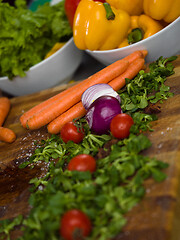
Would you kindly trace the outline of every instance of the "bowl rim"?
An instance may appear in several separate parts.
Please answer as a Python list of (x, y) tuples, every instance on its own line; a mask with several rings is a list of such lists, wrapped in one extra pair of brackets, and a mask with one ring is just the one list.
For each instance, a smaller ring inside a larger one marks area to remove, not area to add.
[(48, 58), (44, 59), (40, 62), (36, 64), (29, 68), (29, 70), (33, 69), (32, 70), (49, 61), (61, 52), (65, 50), (72, 42), (73, 41), (73, 37), (72, 37), (66, 42), (65, 43), (65, 44), (58, 50), (50, 56)]
[[(69, 45), (73, 43), (73, 37), (71, 37), (62, 47), (50, 56), (48, 58), (44, 59), (40, 62), (36, 64), (29, 68), (26, 72), (31, 71), (29, 70), (33, 70), (39, 67), (45, 63), (49, 61), (53, 58), (57, 56), (60, 53), (64, 51), (65, 51), (66, 47), (67, 49)], [(6, 76), (2, 76), (1, 78), (0, 76), (0, 81), (6, 80), (9, 78)], [(16, 75), (15, 77), (17, 77)]]
[(177, 18), (172, 22), (158, 32), (149, 37), (138, 42), (131, 45), (119, 48), (117, 48), (109, 50), (93, 50), (93, 51), (88, 49), (84, 50), (88, 53), (94, 53), (92, 54), (96, 53), (101, 54), (108, 53), (112, 52), (111, 53), (119, 51), (124, 51), (122, 50), (130, 49), (134, 47), (136, 47), (158, 36), (163, 32), (168, 30), (171, 26), (177, 24), (175, 23), (180, 22), (180, 16)]

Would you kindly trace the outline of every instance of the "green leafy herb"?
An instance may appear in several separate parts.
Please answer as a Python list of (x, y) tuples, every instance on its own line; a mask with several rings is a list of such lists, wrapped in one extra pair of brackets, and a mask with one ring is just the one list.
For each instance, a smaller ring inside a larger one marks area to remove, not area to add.
[[(13, 221), (9, 219), (8, 219), (1, 221), (0, 222), (0, 233), (4, 233), (6, 235), (6, 239), (9, 240), (10, 240), (10, 233), (14, 228), (15, 227), (22, 224), (23, 218), (22, 214), (21, 216), (20, 214), (19, 216), (13, 219)], [(4, 239), (4, 236), (2, 235), (1, 234), (0, 239)]]
[(148, 106), (148, 103), (155, 103), (159, 101), (161, 101), (161, 102), (169, 97), (173, 96), (173, 94), (169, 91), (169, 87), (164, 84), (166, 80), (166, 78), (174, 73), (173, 68), (174, 68), (171, 62), (172, 61), (176, 59), (176, 56), (165, 59), (161, 57), (156, 61), (155, 62), (150, 64), (149, 69), (150, 67), (150, 71), (146, 73), (145, 71), (141, 70), (137, 76), (132, 80), (128, 79), (126, 79), (126, 88), (120, 91), (119, 92), (122, 101), (121, 106), (123, 111), (132, 112), (134, 112), (138, 110), (143, 109)]

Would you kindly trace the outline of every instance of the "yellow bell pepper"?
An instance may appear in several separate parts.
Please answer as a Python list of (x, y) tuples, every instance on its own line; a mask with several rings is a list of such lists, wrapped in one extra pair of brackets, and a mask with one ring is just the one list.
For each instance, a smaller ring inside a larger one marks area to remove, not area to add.
[[(78, 48), (84, 50), (84, 49), (95, 50), (107, 50), (117, 48), (118, 46), (127, 35), (128, 31), (130, 27), (130, 17), (128, 13), (122, 10), (115, 9), (115, 8), (110, 6), (108, 3), (96, 2), (92, 0), (81, 0), (78, 6), (74, 17), (73, 30), (73, 36), (75, 44)], [(110, 9), (110, 16), (114, 16), (113, 19), (108, 19), (107, 14)]]
[[(131, 16), (131, 26), (128, 33), (128, 36), (120, 43), (119, 48), (127, 46), (133, 43), (135, 42), (130, 42), (134, 39), (135, 41), (136, 42), (147, 38), (151, 36), (159, 31), (163, 28), (161, 24), (157, 21), (146, 15), (143, 14), (139, 16)], [(138, 31), (140, 32), (135, 32)], [(138, 37), (138, 39), (136, 38)], [(137, 35), (138, 33), (138, 36)]]
[(143, 0), (132, 0), (134, 1), (130, 0), (106, 0), (106, 2), (107, 2), (112, 6), (118, 9), (120, 9), (124, 10), (130, 14), (131, 15), (140, 15), (143, 11)]
[(179, 16), (180, 16), (180, 0), (144, 0), (144, 4), (143, 5), (145, 14), (150, 16), (151, 17), (156, 20), (163, 20), (168, 23), (172, 22), (173, 21)]

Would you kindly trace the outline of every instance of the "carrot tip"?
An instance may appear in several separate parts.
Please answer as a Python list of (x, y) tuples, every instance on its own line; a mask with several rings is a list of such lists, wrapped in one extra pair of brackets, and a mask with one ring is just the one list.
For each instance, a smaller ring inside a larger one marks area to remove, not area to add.
[(144, 49), (146, 50), (141, 50), (142, 53), (144, 58), (148, 55), (148, 50)]

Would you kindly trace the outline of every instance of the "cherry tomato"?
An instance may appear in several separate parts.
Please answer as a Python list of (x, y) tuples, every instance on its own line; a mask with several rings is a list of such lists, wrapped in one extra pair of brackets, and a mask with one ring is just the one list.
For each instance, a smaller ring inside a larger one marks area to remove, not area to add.
[(66, 240), (85, 239), (82, 237), (85, 237), (89, 235), (91, 231), (91, 223), (87, 215), (85, 214), (81, 211), (77, 209), (73, 209), (68, 211), (62, 216), (60, 228), (60, 235)]
[(134, 122), (131, 116), (127, 114), (123, 113), (116, 115), (112, 120), (110, 126), (110, 130), (112, 134), (115, 138), (122, 139), (126, 138), (128, 137), (130, 133), (130, 129)]
[(75, 143), (79, 143), (83, 140), (84, 136), (84, 131), (83, 129), (79, 129), (75, 126), (73, 122), (69, 122), (67, 123), (62, 127), (60, 135), (61, 135), (62, 140), (66, 143), (69, 141), (73, 141)]
[(96, 169), (96, 161), (91, 155), (85, 154), (80, 154), (76, 156), (71, 159), (67, 167), (67, 169), (71, 171), (75, 170), (78, 171), (90, 171), (92, 174)]
[[(73, 28), (73, 21), (76, 9), (80, 1), (81, 0), (65, 0), (65, 4), (64, 7), (65, 5), (65, 10), (67, 18), (70, 24), (71, 28)], [(105, 0), (96, 0), (100, 2), (105, 2)]]

